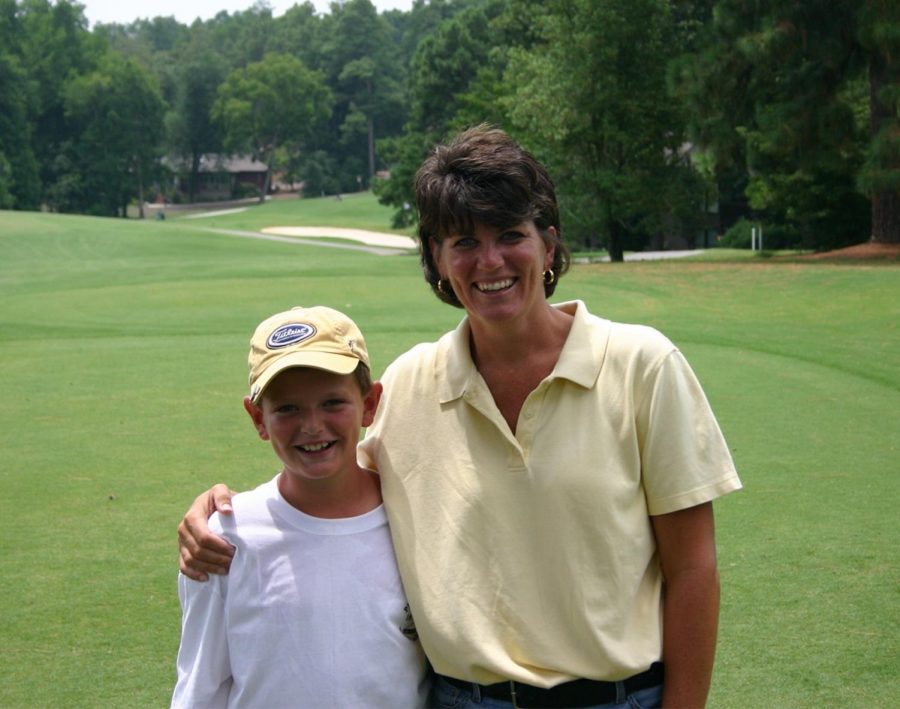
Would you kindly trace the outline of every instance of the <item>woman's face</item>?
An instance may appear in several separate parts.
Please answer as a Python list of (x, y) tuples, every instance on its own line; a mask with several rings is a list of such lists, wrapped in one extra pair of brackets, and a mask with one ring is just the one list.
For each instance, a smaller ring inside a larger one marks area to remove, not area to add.
[(450, 284), (471, 319), (496, 322), (518, 317), (528, 317), (533, 308), (543, 305), (546, 301), (543, 283), (543, 272), (551, 267), (554, 251), (554, 244), (545, 242), (531, 220), (504, 230), (478, 223), (472, 234), (452, 235), (432, 245), (433, 258), (442, 278)]

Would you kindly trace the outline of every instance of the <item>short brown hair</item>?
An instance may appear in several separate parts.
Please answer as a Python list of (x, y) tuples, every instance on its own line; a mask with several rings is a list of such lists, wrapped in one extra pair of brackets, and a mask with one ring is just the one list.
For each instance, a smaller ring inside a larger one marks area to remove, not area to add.
[[(447, 144), (436, 146), (418, 170), (415, 181), (416, 203), (419, 221), (420, 257), (425, 278), (439, 299), (457, 307), (463, 307), (451, 288), (443, 291), (437, 287), (440, 276), (432, 255), (432, 245), (451, 235), (473, 233), (476, 223), (504, 229), (532, 220), (545, 242), (554, 246), (553, 277), (544, 287), (546, 297), (551, 296), (561, 275), (569, 269), (570, 252), (562, 240), (558, 206), (553, 182), (543, 166), (503, 131), (483, 124), (460, 133)], [(555, 237), (548, 231), (554, 226)]]
[(363, 396), (366, 396), (373, 387), (373, 381), (369, 367), (363, 362), (360, 361), (353, 373), (353, 375), (360, 389)]

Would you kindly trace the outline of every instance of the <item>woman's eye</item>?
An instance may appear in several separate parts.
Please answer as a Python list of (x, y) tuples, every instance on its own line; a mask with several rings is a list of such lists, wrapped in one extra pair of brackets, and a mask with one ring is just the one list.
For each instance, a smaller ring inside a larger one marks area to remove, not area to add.
[(466, 236), (457, 238), (452, 244), (453, 248), (465, 248), (470, 247), (476, 244), (476, 240), (472, 237), (464, 237)]

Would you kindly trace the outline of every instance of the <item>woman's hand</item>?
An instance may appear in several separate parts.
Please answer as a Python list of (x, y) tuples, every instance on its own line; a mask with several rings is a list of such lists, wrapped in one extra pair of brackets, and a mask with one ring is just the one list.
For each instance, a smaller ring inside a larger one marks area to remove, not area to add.
[(231, 499), (234, 494), (225, 484), (218, 484), (196, 498), (179, 525), (178, 530), (180, 558), (179, 562), (180, 570), (185, 576), (197, 581), (207, 581), (210, 574), (227, 574), (235, 549), (225, 540), (209, 531), (208, 520), (212, 513), (217, 511), (221, 514), (232, 514)]

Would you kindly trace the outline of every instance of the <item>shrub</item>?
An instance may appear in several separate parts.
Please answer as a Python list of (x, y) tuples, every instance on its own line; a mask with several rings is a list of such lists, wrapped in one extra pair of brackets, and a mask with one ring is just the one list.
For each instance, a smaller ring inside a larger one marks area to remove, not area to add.
[(717, 244), (725, 248), (750, 249), (752, 245), (752, 228), (762, 229), (763, 246), (765, 250), (800, 248), (801, 237), (797, 228), (789, 224), (781, 224), (763, 223), (741, 218), (726, 231)]
[(731, 226), (719, 240), (718, 245), (725, 248), (747, 249), (751, 248), (751, 229), (755, 225), (743, 218), (741, 218)]

